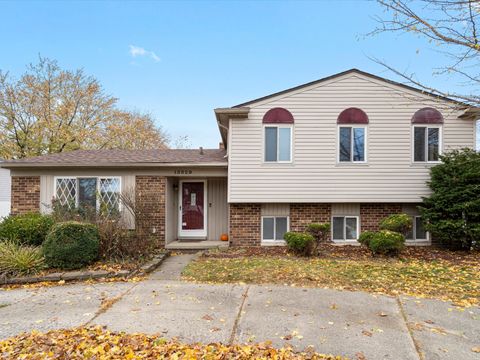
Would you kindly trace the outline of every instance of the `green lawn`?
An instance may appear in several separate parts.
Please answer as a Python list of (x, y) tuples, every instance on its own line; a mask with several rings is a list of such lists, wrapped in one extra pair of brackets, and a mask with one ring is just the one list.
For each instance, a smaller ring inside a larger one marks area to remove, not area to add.
[(444, 260), (427, 261), (419, 259), (379, 259), (375, 258), (359, 259), (299, 258), (285, 255), (281, 256), (259, 256), (244, 257), (201, 257), (187, 266), (183, 273), (184, 279), (192, 281), (214, 283), (244, 283), (261, 284), (270, 283), (300, 286), (306, 286), (365, 291), (393, 295), (403, 294), (418, 297), (433, 298), (451, 301), (460, 306), (480, 305), (480, 267), (477, 263), (454, 263)]

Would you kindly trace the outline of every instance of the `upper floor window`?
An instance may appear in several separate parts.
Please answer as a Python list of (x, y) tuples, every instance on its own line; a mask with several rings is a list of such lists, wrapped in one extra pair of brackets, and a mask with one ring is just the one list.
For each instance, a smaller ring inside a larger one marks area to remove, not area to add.
[(338, 135), (339, 139), (339, 149), (338, 158), (339, 162), (366, 162), (366, 125), (369, 121), (366, 113), (360, 109), (356, 108), (348, 108), (341, 112), (337, 119), (337, 124), (339, 124), (339, 131)]
[(441, 152), (441, 129), (443, 122), (443, 117), (439, 111), (435, 109), (427, 107), (419, 110), (412, 116), (413, 132), (413, 158), (414, 162), (434, 162), (439, 161), (439, 156)]
[(263, 122), (265, 124), (265, 129), (264, 150), (265, 148), (264, 159), (267, 162), (291, 162), (292, 142), (292, 126), (294, 122), (293, 115), (287, 110), (283, 108), (274, 108), (267, 111), (263, 118)]

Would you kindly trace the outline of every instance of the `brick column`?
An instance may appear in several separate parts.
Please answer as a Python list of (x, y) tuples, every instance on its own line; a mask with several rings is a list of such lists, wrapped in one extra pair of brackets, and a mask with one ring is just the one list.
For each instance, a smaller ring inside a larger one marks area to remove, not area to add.
[(249, 203), (250, 204), (234, 203), (229, 205), (230, 236), (230, 242), (231, 246), (261, 246), (261, 205)]
[(166, 211), (165, 203), (166, 195), (166, 177), (153, 175), (142, 175), (135, 178), (135, 197), (136, 207), (140, 214), (135, 225), (137, 233), (142, 236), (151, 236), (157, 243), (159, 247), (165, 247), (165, 217)]
[(22, 214), (30, 212), (40, 212), (40, 176), (12, 176), (11, 187), (11, 212), (13, 215)]
[(378, 231), (380, 221), (390, 215), (394, 214), (398, 214), (402, 212), (402, 203), (361, 203), (360, 206), (360, 219), (361, 231)]
[[(290, 231), (299, 232), (304, 232), (308, 224), (313, 223), (331, 223), (331, 203), (294, 203), (290, 205)], [(328, 241), (330, 237), (329, 235)]]

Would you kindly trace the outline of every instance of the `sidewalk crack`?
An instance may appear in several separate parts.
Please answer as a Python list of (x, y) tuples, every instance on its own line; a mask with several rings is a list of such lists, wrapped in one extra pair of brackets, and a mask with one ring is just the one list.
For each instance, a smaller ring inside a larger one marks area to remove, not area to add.
[(406, 315), (405, 310), (399, 297), (400, 296), (396, 296), (397, 305), (398, 305), (400, 312), (402, 318), (404, 322), (407, 329), (409, 335), (413, 343), (414, 347), (419, 359), (421, 360), (425, 360), (425, 358), (423, 352), (422, 352), (418, 343), (414, 336), (413, 332), (410, 326)]
[(235, 319), (231, 334), (228, 343), (228, 345), (232, 345), (235, 339), (235, 338), (240, 320), (244, 306), (245, 303), (248, 296), (248, 292), (250, 287), (248, 284), (242, 296), (242, 301), (240, 305), (239, 310)]

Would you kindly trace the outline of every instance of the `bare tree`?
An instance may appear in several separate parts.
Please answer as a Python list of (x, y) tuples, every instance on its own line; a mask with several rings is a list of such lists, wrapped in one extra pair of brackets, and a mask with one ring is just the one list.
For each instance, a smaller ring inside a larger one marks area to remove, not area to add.
[(480, 25), (479, 21), (480, 15), (480, 0), (376, 0), (385, 10), (385, 16), (376, 18), (378, 25), (375, 30), (370, 33), (374, 35), (387, 32), (412, 33), (424, 38), (436, 45), (440, 53), (447, 61), (446, 65), (433, 71), (433, 75), (444, 76), (454, 74), (460, 78), (463, 85), (470, 89), (467, 93), (452, 92), (446, 92), (434, 87), (429, 86), (414, 74), (396, 69), (383, 60), (375, 59), (374, 60), (401, 77), (408, 83), (429, 92), (454, 99), (473, 107), (480, 107), (480, 50), (479, 37)]
[(123, 111), (116, 108), (117, 99), (105, 93), (100, 83), (94, 78), (85, 74), (83, 70), (70, 71), (61, 69), (56, 61), (40, 57), (39, 62), (28, 67), (26, 72), (17, 80), (0, 71), (0, 158), (19, 158), (82, 149), (117, 148), (129, 149), (165, 147), (168, 140), (162, 129), (156, 126), (151, 116), (134, 112)]

